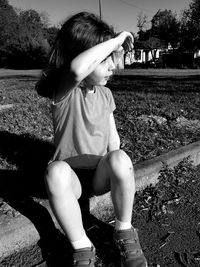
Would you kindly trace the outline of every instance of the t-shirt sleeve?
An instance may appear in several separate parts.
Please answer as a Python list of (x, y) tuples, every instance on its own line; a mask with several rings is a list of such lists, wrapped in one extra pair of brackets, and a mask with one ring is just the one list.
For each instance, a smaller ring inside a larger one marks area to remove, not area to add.
[(108, 89), (109, 104), (110, 112), (111, 113), (116, 109), (116, 105), (114, 99), (114, 98), (110, 89)]

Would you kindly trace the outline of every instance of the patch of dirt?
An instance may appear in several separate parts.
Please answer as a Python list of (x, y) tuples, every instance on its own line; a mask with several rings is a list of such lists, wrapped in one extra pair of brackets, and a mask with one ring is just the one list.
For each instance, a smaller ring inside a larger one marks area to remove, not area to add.
[[(176, 119), (176, 126), (180, 128), (183, 127), (189, 128), (191, 130), (195, 130), (200, 129), (200, 120), (194, 119), (195, 120), (185, 118), (184, 116), (181, 116)], [(154, 122), (154, 121), (160, 125), (167, 122), (167, 119), (161, 116), (151, 115), (142, 115), (138, 117), (138, 119), (144, 121), (145, 123), (149, 123)]]
[(166, 167), (161, 171), (158, 184), (154, 187), (151, 186), (136, 194), (135, 203), (133, 211), (133, 225), (139, 229), (140, 242), (147, 259), (150, 266), (155, 266), (159, 265), (162, 267), (171, 266), (176, 267), (180, 266), (191, 267), (195, 267), (200, 266), (200, 188), (200, 182), (199, 177), (200, 171), (200, 167), (193, 167), (190, 163), (185, 160), (172, 170)]
[(182, 116), (180, 117), (179, 117), (176, 119), (177, 123), (178, 126), (181, 127), (186, 127), (192, 130), (195, 130), (200, 129), (200, 121), (196, 119), (194, 120), (189, 120), (186, 118)]
[(139, 121), (140, 119), (142, 120), (146, 123), (152, 122), (155, 121), (159, 124), (162, 124), (166, 122), (168, 120), (160, 116), (152, 115), (142, 115), (138, 117)]
[(0, 111), (6, 109), (12, 108), (14, 105), (12, 104), (8, 104), (6, 105), (0, 105)]

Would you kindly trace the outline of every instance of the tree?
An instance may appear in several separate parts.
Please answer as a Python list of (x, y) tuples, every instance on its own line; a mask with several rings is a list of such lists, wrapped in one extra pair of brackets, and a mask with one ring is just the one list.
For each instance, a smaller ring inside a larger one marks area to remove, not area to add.
[(139, 37), (139, 40), (142, 41), (146, 40), (151, 36), (150, 34), (149, 25), (148, 16), (142, 12), (140, 12), (139, 14), (138, 12), (137, 21), (137, 26), (139, 30), (137, 33)]
[(48, 14), (44, 12), (40, 13), (32, 9), (23, 11), (24, 10), (17, 10), (12, 7), (7, 0), (0, 0), (0, 66), (6, 67), (21, 68), (30, 68), (43, 67), (47, 60), (47, 55), (49, 52), (50, 47), (53, 43), (58, 29), (54, 27), (49, 27)]
[(177, 18), (175, 13), (174, 13), (170, 10), (158, 10), (158, 11), (153, 17), (151, 21), (152, 25), (151, 29), (152, 35), (152, 36), (157, 37), (162, 40), (164, 40), (171, 44), (172, 47), (176, 48), (179, 42), (180, 30), (180, 24)]
[(39, 13), (41, 22), (42, 23), (42, 27), (45, 28), (49, 28), (50, 27), (50, 23), (49, 14), (45, 11), (43, 11)]
[(45, 36), (51, 48), (52, 46), (53, 45), (56, 38), (58, 32), (58, 28), (53, 26), (54, 27), (49, 27), (44, 29), (45, 33)]
[(36, 48), (40, 46), (44, 48), (44, 49), (48, 49), (49, 47), (46, 39), (45, 39), (42, 21), (40, 15), (37, 11), (30, 9), (31, 10), (22, 11), (20, 14), (20, 22), (23, 27), (24, 32), (26, 33), (27, 37), (30, 41), (30, 46), (34, 47), (32, 48), (36, 47)]
[(1, 63), (4, 61), (7, 53), (8, 47), (13, 41), (13, 39), (17, 38), (18, 28), (18, 18), (17, 14), (12, 6), (10, 5), (9, 4), (7, 0), (0, 0), (0, 56), (1, 54), (0, 63)]
[(5, 42), (5, 38), (10, 38), (15, 31), (16, 28), (15, 25), (18, 24), (18, 17), (15, 11), (12, 6), (9, 5), (7, 0), (0, 0), (0, 44), (2, 44)]
[(148, 16), (142, 12), (140, 12), (139, 14), (138, 12), (137, 19), (137, 26), (139, 30), (140, 33), (141, 31), (144, 32), (149, 28), (149, 25)]
[(41, 37), (43, 33), (42, 32), (42, 24), (40, 16), (35, 10), (29, 9), (31, 10), (26, 10), (21, 12), (19, 16), (20, 18), (20, 22), (27, 30), (32, 37), (32, 38), (37, 39)]
[[(24, 64), (26, 62), (33, 67), (42, 67), (46, 62), (48, 52), (50, 47), (46, 38), (45, 37), (42, 20), (39, 13), (37, 11), (30, 9), (31, 10), (27, 10), (20, 12), (19, 16), (20, 26), (20, 37), (22, 41), (21, 44), (22, 44), (16, 55), (20, 55), (24, 60)], [(24, 66), (27, 67), (29, 66)]]
[(16, 68), (40, 67), (44, 65), (46, 60), (49, 49), (49, 44), (45, 38), (41, 21), (40, 16), (37, 12), (32, 10), (22, 11), (17, 11), (10, 5), (9, 5), (7, 0), (0, 0), (0, 66)]
[(184, 10), (183, 13), (181, 20), (181, 49), (184, 50), (188, 51), (193, 52), (199, 49), (200, 49), (200, 1), (198, 0), (192, 0), (192, 1), (189, 6), (189, 8)]

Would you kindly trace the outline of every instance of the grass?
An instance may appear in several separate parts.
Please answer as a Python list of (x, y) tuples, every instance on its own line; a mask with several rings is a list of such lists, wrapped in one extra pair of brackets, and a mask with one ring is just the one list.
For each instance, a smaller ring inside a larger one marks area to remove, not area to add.
[[(6, 140), (13, 142), (10, 140), (13, 136), (21, 138), (22, 142), (22, 150), (24, 149), (23, 142), (24, 138), (24, 145), (26, 144), (26, 140), (29, 139), (31, 140), (38, 139), (42, 141), (50, 141), (51, 143), (53, 137), (52, 132), (52, 128), (50, 108), (50, 103), (44, 99), (37, 96), (36, 92), (34, 90), (36, 80), (32, 78), (26, 78), (18, 79), (14, 79), (0, 80), (0, 91), (1, 95), (0, 104), (3, 105), (9, 104), (13, 104), (13, 108), (5, 109), (1, 110), (0, 122), (1, 126), (1, 135), (3, 136), (7, 134)], [(17, 146), (10, 148), (10, 152), (4, 145), (2, 140), (1, 153), (1, 157), (0, 166), (2, 169), (11, 168), (17, 168), (14, 157), (16, 158), (18, 154), (21, 155), (21, 152)], [(16, 148), (17, 150), (12, 150)]]
[[(121, 137), (122, 145), (123, 149), (127, 151), (134, 163), (142, 160), (149, 159), (169, 151), (191, 143), (200, 140), (200, 128), (198, 122), (200, 119), (199, 107), (200, 103), (199, 93), (200, 94), (199, 88), (200, 80), (194, 80), (138, 80), (123, 78), (113, 80), (110, 86), (113, 92), (117, 107), (115, 115), (116, 119), (117, 127)], [(181, 124), (177, 122), (182, 118), (190, 122), (195, 122), (195, 127), (190, 127), (190, 124)]]
[(117, 72), (118, 74), (127, 76), (129, 75), (133, 76), (137, 76), (137, 75), (149, 78), (156, 77), (164, 77), (162, 78), (171, 77), (169, 78), (174, 77), (172, 78), (179, 77), (184, 77), (182, 78), (193, 76), (193, 77), (196, 76), (196, 77), (200, 75), (200, 69), (162, 69), (154, 68), (150, 68), (148, 69), (123, 69), (117, 70)]

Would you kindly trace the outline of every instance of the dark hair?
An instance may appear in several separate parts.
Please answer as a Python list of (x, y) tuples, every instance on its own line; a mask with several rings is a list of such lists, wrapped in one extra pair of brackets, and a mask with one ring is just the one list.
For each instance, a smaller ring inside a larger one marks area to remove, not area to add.
[(86, 12), (82, 12), (73, 16), (66, 21), (63, 25), (61, 29), (58, 33), (55, 43), (51, 52), (50, 59), (50, 64), (54, 65), (58, 68), (64, 66), (68, 66), (73, 59), (74, 58), (83, 51), (111, 38), (115, 35), (113, 28), (106, 23), (99, 19), (99, 17), (93, 14)]
[[(112, 26), (110, 26), (99, 18), (99, 17), (91, 13), (85, 12), (81, 12), (69, 18), (62, 26), (56, 37), (55, 42), (50, 53), (49, 59), (49, 63), (46, 72), (47, 76), (46, 79), (50, 76), (59, 75), (60, 71), (63, 69), (69, 68), (71, 62), (77, 55), (86, 50), (90, 48), (115, 36), (115, 33)], [(45, 96), (51, 97), (52, 93), (50, 88), (41, 88), (40, 84), (36, 89), (40, 95)], [(48, 75), (49, 71), (52, 75)], [(43, 92), (48, 91), (49, 92)]]

